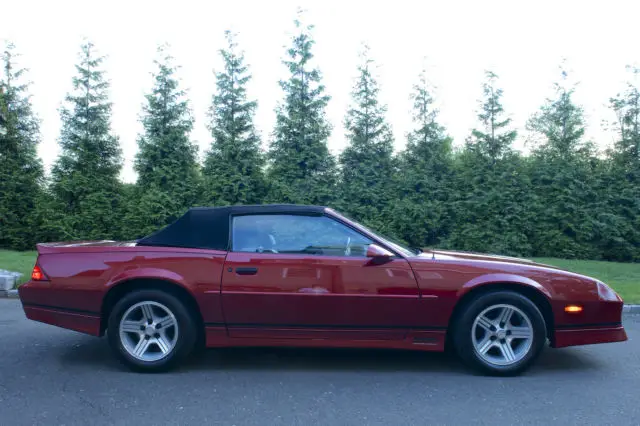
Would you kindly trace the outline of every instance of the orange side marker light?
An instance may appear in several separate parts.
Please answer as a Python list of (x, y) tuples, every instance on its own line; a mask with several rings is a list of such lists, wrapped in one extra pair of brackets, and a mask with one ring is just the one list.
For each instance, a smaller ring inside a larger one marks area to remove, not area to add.
[(579, 313), (583, 311), (583, 307), (578, 305), (567, 305), (566, 307), (565, 305), (564, 311), (568, 313)]

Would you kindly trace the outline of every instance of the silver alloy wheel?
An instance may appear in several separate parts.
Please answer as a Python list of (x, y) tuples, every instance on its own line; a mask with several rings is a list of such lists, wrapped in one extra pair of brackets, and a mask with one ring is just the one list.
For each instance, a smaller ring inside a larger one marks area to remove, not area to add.
[(179, 331), (176, 317), (165, 305), (152, 301), (143, 301), (131, 306), (122, 317), (119, 326), (119, 332), (121, 343), (130, 356), (142, 361), (149, 362), (161, 360), (173, 351), (178, 339)]
[(487, 363), (500, 366), (509, 366), (523, 359), (532, 347), (533, 339), (533, 327), (530, 319), (523, 311), (513, 305), (499, 304), (488, 307), (479, 314), (474, 321), (471, 330), (471, 335), (474, 349), (480, 358)]

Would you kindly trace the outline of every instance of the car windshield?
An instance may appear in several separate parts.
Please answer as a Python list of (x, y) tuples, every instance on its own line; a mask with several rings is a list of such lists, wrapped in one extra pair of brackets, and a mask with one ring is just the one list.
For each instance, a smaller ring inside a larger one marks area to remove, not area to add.
[(386, 236), (382, 235), (381, 233), (377, 232), (344, 214), (331, 210), (332, 213), (338, 216), (346, 219), (356, 225), (363, 230), (371, 234), (386, 245), (390, 247), (396, 251), (401, 253), (406, 256), (413, 256), (418, 254), (422, 252), (422, 250), (418, 248), (411, 248), (396, 239)]

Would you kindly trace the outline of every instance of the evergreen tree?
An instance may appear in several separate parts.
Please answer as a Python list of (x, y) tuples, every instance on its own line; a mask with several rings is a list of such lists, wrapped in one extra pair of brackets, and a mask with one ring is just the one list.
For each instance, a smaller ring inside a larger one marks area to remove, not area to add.
[(226, 31), (227, 48), (219, 51), (224, 61), (224, 72), (216, 72), (217, 92), (214, 96), (210, 110), (211, 123), (210, 128), (213, 138), (213, 143), (205, 159), (203, 172), (205, 180), (206, 201), (210, 204), (217, 205), (242, 204), (260, 204), (264, 199), (266, 187), (263, 173), (264, 159), (260, 147), (260, 141), (253, 124), (257, 102), (247, 100), (246, 86), (251, 78), (242, 53), (238, 52), (233, 33)]
[(270, 184), (270, 201), (277, 202), (319, 204), (327, 205), (335, 198), (336, 170), (335, 160), (328, 150), (327, 142), (331, 129), (325, 115), (325, 109), (330, 97), (324, 94), (325, 88), (321, 81), (320, 71), (312, 66), (311, 61), (313, 57), (311, 50), (314, 44), (311, 34), (312, 27), (303, 27), (297, 19), (295, 22), (298, 33), (292, 38), (292, 46), (287, 52), (287, 58), (283, 61), (290, 73), (289, 80), (279, 81), (285, 95), (283, 100), (276, 110), (277, 117), (273, 138), (268, 155), (270, 162), (268, 176)]
[(38, 220), (36, 210), (41, 193), (40, 188), (43, 178), (43, 167), (37, 155), (37, 146), (40, 140), (39, 122), (32, 110), (28, 88), (29, 84), (24, 81), (25, 69), (17, 68), (13, 44), (8, 44), (2, 56), (2, 78), (0, 82), (0, 247), (19, 250), (32, 249), (37, 238)]
[(480, 112), (478, 114), (478, 119), (482, 125), (481, 129), (473, 129), (471, 138), (467, 142), (470, 150), (475, 151), (480, 155), (486, 157), (493, 163), (497, 160), (512, 152), (512, 145), (517, 136), (517, 132), (511, 128), (511, 119), (504, 116), (504, 111), (501, 101), (503, 94), (503, 90), (497, 87), (497, 75), (490, 71), (486, 71), (486, 79), (483, 85), (483, 99)]
[(438, 111), (433, 106), (433, 99), (426, 80), (426, 73), (424, 69), (410, 97), (413, 102), (413, 122), (416, 127), (407, 136), (407, 147), (399, 156), (399, 172), (396, 176), (396, 200), (389, 216), (393, 224), (393, 233), (403, 240), (416, 247), (437, 246), (448, 232), (450, 213), (447, 207), (451, 190), (450, 186), (452, 174), (452, 139), (446, 134), (446, 130), (437, 120)]
[(629, 67), (633, 77), (633, 79), (627, 83), (627, 89), (623, 92), (610, 100), (610, 105), (615, 112), (617, 117), (617, 127), (619, 134), (619, 138), (616, 142), (612, 154), (616, 162), (618, 167), (626, 173), (629, 180), (640, 183), (640, 90), (638, 86), (640, 77), (640, 68), (634, 67)]
[(556, 95), (555, 99), (547, 99), (546, 104), (542, 106), (539, 112), (532, 117), (528, 124), (529, 129), (539, 133), (544, 139), (543, 144), (538, 148), (538, 152), (543, 152), (551, 157), (568, 158), (578, 153), (584, 144), (582, 139), (585, 132), (583, 110), (573, 102), (574, 87), (568, 88), (568, 73), (562, 68), (560, 82), (554, 84)]
[(341, 208), (344, 212), (377, 229), (383, 229), (389, 224), (382, 216), (383, 210), (387, 208), (393, 197), (391, 181), (394, 172), (393, 143), (393, 135), (385, 118), (386, 107), (378, 102), (379, 86), (372, 73), (375, 67), (373, 62), (366, 47), (362, 56), (362, 63), (358, 66), (359, 75), (352, 92), (353, 104), (346, 114), (345, 123), (348, 145), (340, 156), (341, 176), (340, 184)]
[(628, 82), (626, 90), (610, 100), (611, 108), (615, 111), (617, 118), (618, 139), (609, 153), (609, 159), (598, 175), (601, 180), (601, 190), (598, 197), (601, 212), (596, 223), (597, 242), (604, 258), (608, 260), (636, 261), (640, 260), (640, 90), (638, 86), (640, 74), (640, 68), (628, 67), (632, 74), (632, 80)]
[(574, 88), (567, 85), (567, 73), (562, 69), (560, 82), (555, 84), (555, 97), (547, 100), (540, 110), (528, 123), (528, 128), (542, 137), (543, 143), (534, 151), (530, 173), (534, 188), (535, 202), (532, 209), (534, 213), (532, 223), (534, 227), (534, 255), (551, 255), (568, 258), (595, 258), (600, 257), (593, 246), (595, 216), (597, 212), (592, 204), (598, 198), (595, 190), (597, 186), (593, 147), (582, 140), (585, 132), (583, 110), (573, 102)]
[(456, 175), (451, 206), (456, 222), (446, 244), (453, 248), (472, 251), (479, 251), (511, 255), (528, 255), (531, 251), (528, 235), (530, 230), (529, 220), (530, 192), (530, 183), (526, 174), (523, 160), (511, 147), (518, 134), (511, 127), (511, 120), (505, 116), (501, 100), (503, 92), (497, 86), (497, 76), (491, 72), (487, 72), (483, 90), (483, 98), (478, 116), (482, 129), (474, 129), (455, 165)]
[(52, 170), (52, 189), (55, 205), (62, 210), (65, 220), (63, 227), (72, 239), (109, 239), (118, 234), (121, 207), (119, 174), (121, 169), (122, 161), (118, 138), (111, 133), (111, 104), (108, 99), (109, 82), (105, 78), (102, 66), (105, 57), (97, 55), (94, 45), (89, 41), (81, 45), (80, 62), (76, 67), (77, 75), (72, 79), (73, 89), (65, 98), (66, 103), (61, 109), (62, 130), (59, 140), (61, 153)]
[(201, 201), (201, 176), (197, 161), (197, 146), (188, 138), (194, 124), (184, 90), (179, 90), (179, 82), (175, 76), (177, 68), (173, 64), (173, 59), (167, 52), (167, 46), (158, 47), (159, 59), (155, 61), (158, 70), (154, 73), (154, 85), (152, 91), (146, 97), (147, 103), (144, 107), (142, 117), (144, 132), (138, 139), (139, 150), (136, 156), (134, 167), (138, 175), (135, 203), (131, 205), (127, 217), (127, 238), (142, 236), (154, 231), (176, 219), (188, 209)]
[(2, 86), (0, 86), (0, 135), (3, 136), (7, 134), (7, 130), (8, 112), (7, 106), (4, 94), (4, 90)]

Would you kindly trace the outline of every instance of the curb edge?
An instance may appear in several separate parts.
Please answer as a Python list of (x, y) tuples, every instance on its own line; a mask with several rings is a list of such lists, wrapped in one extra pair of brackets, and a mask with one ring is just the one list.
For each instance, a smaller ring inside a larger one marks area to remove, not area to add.
[(0, 290), (0, 298), (10, 298), (15, 299), (19, 298), (18, 290), (17, 289), (14, 289), (10, 290)]
[(623, 313), (636, 313), (640, 314), (640, 305), (636, 304), (625, 304), (623, 307)]

